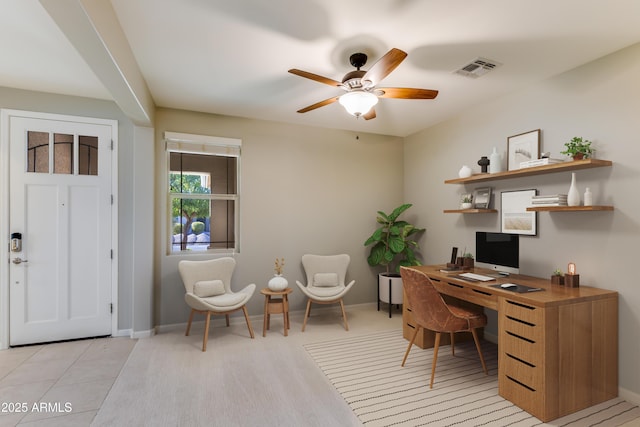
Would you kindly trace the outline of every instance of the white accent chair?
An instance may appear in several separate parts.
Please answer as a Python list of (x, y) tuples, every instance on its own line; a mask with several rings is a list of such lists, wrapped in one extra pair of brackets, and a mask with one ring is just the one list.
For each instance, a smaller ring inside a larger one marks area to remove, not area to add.
[(347, 319), (342, 298), (351, 288), (354, 284), (356, 280), (352, 280), (349, 284), (345, 286), (345, 277), (350, 261), (350, 257), (346, 254), (324, 256), (318, 255), (306, 254), (302, 256), (302, 263), (306, 273), (307, 279), (307, 286), (303, 285), (300, 281), (296, 281), (297, 285), (308, 298), (307, 306), (302, 328), (303, 333), (309, 316), (312, 302), (320, 304), (328, 304), (339, 303), (341, 307), (345, 330), (348, 330), (348, 326)]
[(246, 304), (252, 296), (256, 288), (256, 284), (250, 284), (238, 292), (233, 292), (230, 287), (231, 278), (236, 265), (236, 260), (228, 256), (223, 258), (201, 261), (191, 261), (183, 260), (179, 262), (178, 269), (186, 291), (185, 300), (191, 310), (185, 335), (189, 334), (194, 313), (201, 313), (206, 315), (202, 352), (206, 350), (211, 314), (218, 315), (226, 315), (226, 325), (229, 326), (229, 314), (238, 310), (242, 310), (252, 339), (254, 334), (246, 308)]

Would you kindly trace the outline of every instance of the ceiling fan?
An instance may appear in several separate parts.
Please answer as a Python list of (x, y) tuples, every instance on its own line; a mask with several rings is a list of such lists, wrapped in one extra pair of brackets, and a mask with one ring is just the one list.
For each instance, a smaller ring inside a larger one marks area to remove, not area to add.
[(350, 56), (350, 62), (357, 70), (349, 72), (343, 77), (342, 82), (297, 69), (291, 69), (287, 72), (325, 84), (343, 89), (347, 92), (340, 96), (335, 96), (308, 106), (297, 111), (299, 113), (304, 113), (333, 103), (337, 101), (351, 114), (357, 117), (363, 116), (367, 121), (376, 117), (374, 106), (380, 98), (415, 99), (433, 99), (439, 94), (437, 90), (406, 88), (375, 88), (378, 84), (396, 68), (406, 57), (407, 53), (393, 47), (367, 71), (360, 69), (367, 63), (367, 55), (363, 53), (355, 53)]

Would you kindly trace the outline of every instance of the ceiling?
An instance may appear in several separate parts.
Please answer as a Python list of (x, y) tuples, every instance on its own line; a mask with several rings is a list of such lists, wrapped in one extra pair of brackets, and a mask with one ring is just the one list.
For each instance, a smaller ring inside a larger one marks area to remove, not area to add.
[[(636, 0), (596, 1), (558, 0), (376, 0), (269, 0), (111, 0), (112, 15), (101, 13), (101, 20), (111, 19), (110, 29), (121, 29), (135, 61), (133, 65), (156, 106), (404, 137), (467, 110), (628, 46), (640, 42), (640, 3)], [(82, 50), (70, 35), (69, 28), (81, 27), (71, 13), (52, 18), (50, 5), (55, 2), (58, 9), (98, 0), (0, 0), (0, 86), (118, 101), (120, 94), (104, 79), (91, 50)], [(381, 99), (376, 108), (378, 118), (367, 121), (348, 115), (338, 102), (303, 114), (295, 113), (301, 108), (344, 92), (339, 89), (287, 73), (288, 68), (297, 68), (337, 80), (353, 68), (349, 63), (350, 53), (363, 52), (370, 56), (365, 70), (394, 46), (407, 52), (409, 57), (384, 80), (382, 86), (434, 89), (441, 91), (435, 100)], [(480, 56), (502, 64), (476, 80), (452, 73)], [(132, 76), (118, 64), (126, 87), (136, 87), (125, 76)]]

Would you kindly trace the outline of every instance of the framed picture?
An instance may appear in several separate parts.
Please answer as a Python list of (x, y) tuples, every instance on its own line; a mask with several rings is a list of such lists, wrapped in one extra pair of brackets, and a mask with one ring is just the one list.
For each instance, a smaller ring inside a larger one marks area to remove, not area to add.
[(479, 209), (489, 209), (491, 198), (491, 194), (492, 190), (491, 187), (486, 187), (484, 188), (479, 188), (474, 191), (473, 196), (474, 208)]
[(536, 195), (537, 190), (532, 189), (530, 190), (508, 191), (501, 193), (501, 225), (502, 233), (529, 235), (533, 236), (537, 235), (537, 212), (527, 212), (526, 208), (530, 206), (532, 197)]
[(520, 163), (523, 162), (538, 159), (540, 154), (540, 129), (508, 137), (507, 142), (507, 153), (508, 151), (507, 163), (508, 171), (520, 169)]

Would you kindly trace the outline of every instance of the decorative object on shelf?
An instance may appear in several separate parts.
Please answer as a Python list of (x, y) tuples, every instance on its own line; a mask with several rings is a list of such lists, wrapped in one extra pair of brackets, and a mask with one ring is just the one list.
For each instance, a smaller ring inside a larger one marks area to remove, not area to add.
[(584, 194), (584, 206), (592, 206), (593, 204), (593, 196), (591, 191), (589, 187), (587, 187)]
[(565, 143), (565, 150), (559, 153), (571, 156), (574, 160), (578, 160), (590, 158), (593, 154), (594, 150), (591, 146), (592, 142), (588, 140), (581, 137), (573, 137), (570, 142)]
[(489, 209), (491, 198), (491, 194), (492, 190), (491, 187), (482, 187), (484, 188), (479, 188), (474, 191), (473, 199), (474, 203), (474, 208), (479, 209)]
[(569, 190), (567, 194), (567, 206), (580, 206), (580, 195), (576, 183), (576, 179), (575, 172), (572, 172), (571, 184)]
[(575, 263), (571, 262), (568, 265), (568, 270), (564, 277), (564, 285), (572, 288), (579, 287), (579, 280), (580, 276), (577, 274), (576, 267)]
[(476, 163), (481, 166), (481, 172), (483, 173), (487, 173), (488, 171), (488, 166), (490, 163), (490, 162), (487, 156), (482, 156), (480, 160)]
[(509, 191), (501, 192), (501, 229), (502, 233), (517, 234), (535, 236), (537, 233), (537, 216), (536, 212), (527, 212), (527, 207), (531, 206), (532, 197), (536, 195), (536, 189), (529, 190)]
[(551, 276), (551, 283), (553, 284), (560, 285), (564, 285), (564, 273), (559, 268), (555, 270)]
[(501, 154), (497, 152), (497, 148), (493, 146), (493, 151), (490, 156), (489, 173), (497, 173), (502, 171), (502, 156)]
[(520, 168), (520, 163), (537, 159), (539, 158), (540, 148), (540, 129), (539, 129), (508, 137), (507, 142), (507, 150), (508, 154), (507, 159), (507, 170), (516, 170)]
[(282, 276), (283, 269), (284, 265), (284, 258), (279, 258), (281, 259), (276, 258), (275, 265), (274, 269), (275, 273), (274, 277), (269, 280), (268, 284), (268, 288), (273, 291), (282, 291), (288, 287), (288, 283), (287, 279)]
[(458, 175), (461, 178), (467, 178), (471, 176), (472, 175), (472, 171), (471, 168), (466, 165), (463, 165), (461, 169), (459, 170)]
[(463, 194), (461, 199), (460, 208), (463, 209), (471, 209), (473, 206), (473, 196), (470, 194)]

